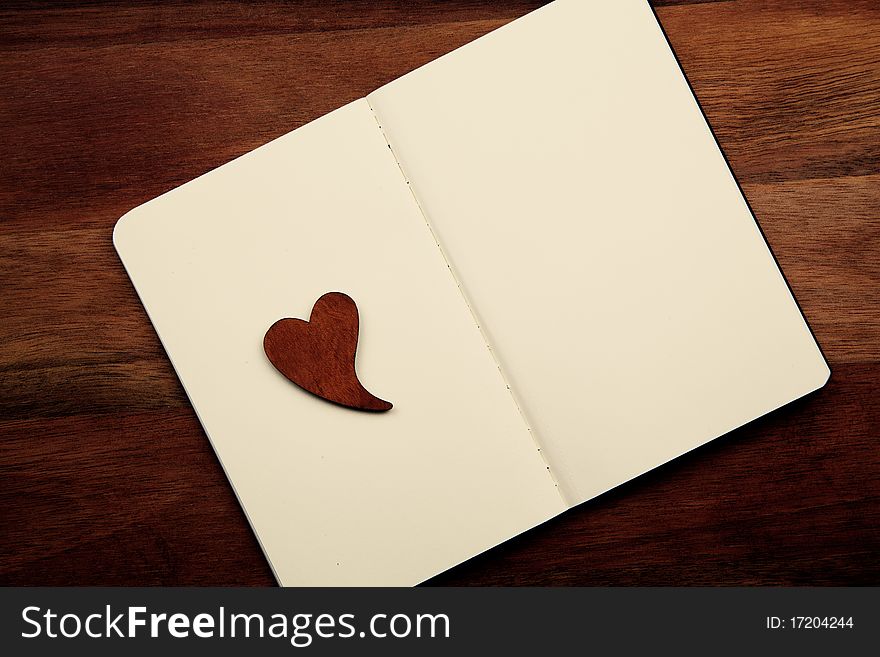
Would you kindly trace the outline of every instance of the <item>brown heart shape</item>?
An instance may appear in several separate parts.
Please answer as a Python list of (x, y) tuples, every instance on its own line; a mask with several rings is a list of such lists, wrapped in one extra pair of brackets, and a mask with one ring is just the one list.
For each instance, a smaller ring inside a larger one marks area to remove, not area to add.
[(263, 341), (265, 353), (272, 364), (288, 379), (305, 390), (328, 401), (359, 410), (381, 412), (391, 410), (392, 404), (376, 397), (364, 388), (357, 376), (355, 362), (359, 330), (359, 316), (356, 304), (348, 295), (338, 292), (323, 294), (314, 304), (309, 321), (290, 318), (278, 320), (268, 330)]

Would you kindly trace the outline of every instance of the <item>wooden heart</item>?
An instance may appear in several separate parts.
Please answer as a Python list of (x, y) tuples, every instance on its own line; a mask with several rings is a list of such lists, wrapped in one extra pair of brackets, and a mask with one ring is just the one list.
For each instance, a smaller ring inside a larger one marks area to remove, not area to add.
[(364, 388), (356, 375), (355, 362), (359, 330), (359, 316), (356, 304), (348, 295), (332, 291), (320, 297), (314, 304), (309, 321), (289, 318), (279, 320), (268, 329), (263, 342), (265, 352), (271, 363), (288, 379), (305, 390), (324, 399), (344, 406), (361, 410), (379, 412), (391, 410), (392, 404), (376, 397)]

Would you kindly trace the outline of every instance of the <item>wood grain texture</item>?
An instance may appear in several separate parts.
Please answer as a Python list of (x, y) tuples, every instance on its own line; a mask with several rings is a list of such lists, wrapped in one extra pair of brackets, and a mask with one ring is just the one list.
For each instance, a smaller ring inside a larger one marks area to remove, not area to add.
[[(270, 571), (111, 245), (111, 226), (127, 210), (306, 122), (540, 5), (528, 0), (312, 2), (5, 3), (0, 14), (0, 323), (0, 584), (274, 584)], [(431, 580), (438, 584), (873, 584), (880, 582), (880, 119), (880, 5), (874, 0), (734, 0), (714, 2), (656, 2), (657, 13), (832, 368), (828, 387)]]
[(276, 321), (268, 330), (263, 339), (264, 350), (269, 360), (281, 374), (301, 388), (325, 400), (358, 410), (384, 412), (392, 409), (392, 404), (376, 397), (364, 388), (356, 374), (356, 358), (359, 334), (359, 315), (356, 303), (344, 293), (331, 292), (323, 295), (315, 302), (308, 321), (296, 318), (287, 318)]

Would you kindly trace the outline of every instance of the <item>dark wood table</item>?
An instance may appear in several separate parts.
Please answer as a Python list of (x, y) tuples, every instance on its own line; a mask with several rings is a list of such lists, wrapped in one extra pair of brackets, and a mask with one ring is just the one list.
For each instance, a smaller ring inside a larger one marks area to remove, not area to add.
[[(127, 210), (358, 97), (392, 79), (542, 4), (538, 1), (212, 2), (6, 3), (0, 11), (0, 553), (0, 584), (269, 585), (275, 581), (110, 242), (113, 223)], [(880, 2), (851, 0), (656, 2), (657, 12), (834, 372), (827, 388), (431, 580), (437, 584), (877, 584), (880, 579), (880, 39)]]

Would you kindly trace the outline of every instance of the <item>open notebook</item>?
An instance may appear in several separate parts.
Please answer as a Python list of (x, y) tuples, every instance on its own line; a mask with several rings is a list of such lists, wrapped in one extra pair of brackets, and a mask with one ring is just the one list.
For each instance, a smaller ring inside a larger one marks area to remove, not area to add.
[[(279, 580), (284, 585), (412, 585), (824, 385), (830, 372), (646, 1), (558, 0), (196, 180), (130, 211), (116, 225), (114, 243)], [(364, 414), (329, 404), (296, 388), (272, 367), (261, 348), (266, 329), (281, 317), (307, 318), (316, 298), (336, 289), (352, 296), (361, 310), (358, 370), (365, 387), (395, 404), (388, 414)]]

